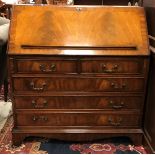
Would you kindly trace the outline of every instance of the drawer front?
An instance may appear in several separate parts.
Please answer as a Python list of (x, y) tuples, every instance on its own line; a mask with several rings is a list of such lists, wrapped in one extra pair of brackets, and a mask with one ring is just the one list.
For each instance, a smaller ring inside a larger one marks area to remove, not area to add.
[(23, 112), (17, 114), (17, 125), (20, 126), (64, 126), (110, 126), (114, 127), (125, 126), (138, 126), (139, 124), (139, 117), (138, 115), (130, 114), (116, 114), (92, 113), (71, 113), (73, 112), (63, 113), (58, 112), (52, 113), (42, 112), (38, 113), (34, 112), (28, 113)]
[(77, 73), (77, 65), (75, 60), (64, 60), (66, 59), (60, 60), (32, 60), (34, 59), (26, 60), (23, 59), (19, 60), (21, 59), (17, 60), (19, 59), (16, 60), (17, 68), (18, 69), (16, 69), (18, 73), (48, 73), (58, 74), (63, 73)]
[(111, 74), (143, 74), (144, 70), (144, 60), (140, 59), (134, 59), (134, 58), (130, 60), (131, 59), (122, 59), (110, 58), (112, 59), (94, 60), (84, 60), (81, 62), (82, 66), (82, 73), (92, 73)]
[(98, 96), (58, 96), (48, 97), (50, 96), (45, 97), (27, 96), (28, 97), (22, 96), (16, 96), (15, 99), (16, 108), (19, 109), (93, 109), (112, 110), (135, 109), (140, 110), (142, 106), (143, 102), (143, 97), (138, 96), (136, 97), (127, 96), (125, 97), (120, 96), (116, 97), (112, 96), (109, 97), (105, 96), (106, 97)]
[(41, 93), (49, 91), (55, 92), (60, 91), (58, 92), (68, 91), (72, 91), (76, 92), (80, 91), (85, 92), (119, 92), (117, 91), (124, 92), (132, 92), (143, 91), (144, 89), (144, 79), (142, 78), (101, 78), (91, 77), (93, 78), (87, 77), (60, 77), (53, 77), (45, 78), (47, 77), (37, 78), (24, 77), (20, 78), (14, 78), (13, 82), (14, 90), (17, 92), (28, 91), (29, 93), (32, 92), (39, 92)]

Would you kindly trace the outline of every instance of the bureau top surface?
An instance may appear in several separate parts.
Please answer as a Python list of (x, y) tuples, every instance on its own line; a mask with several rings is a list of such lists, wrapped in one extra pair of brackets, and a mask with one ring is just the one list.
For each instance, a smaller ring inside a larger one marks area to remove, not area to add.
[(112, 7), (104, 6), (64, 6), (42, 5), (43, 6), (35, 5), (14, 5), (12, 12), (12, 17), (10, 31), (8, 54), (18, 55), (33, 54), (58, 55), (149, 55), (148, 44), (147, 31), (145, 15), (143, 8), (137, 7), (118, 7), (110, 6)]

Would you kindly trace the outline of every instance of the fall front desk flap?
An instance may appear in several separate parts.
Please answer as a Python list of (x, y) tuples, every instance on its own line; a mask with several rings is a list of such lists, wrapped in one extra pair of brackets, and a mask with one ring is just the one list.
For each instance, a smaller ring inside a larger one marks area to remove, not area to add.
[(33, 5), (14, 5), (12, 12), (12, 17), (10, 31), (9, 49), (8, 52), (10, 54), (36, 54), (59, 55), (149, 55), (146, 21), (145, 16), (143, 8), (137, 7), (131, 7), (97, 6), (59, 6), (47, 5), (43, 6)]

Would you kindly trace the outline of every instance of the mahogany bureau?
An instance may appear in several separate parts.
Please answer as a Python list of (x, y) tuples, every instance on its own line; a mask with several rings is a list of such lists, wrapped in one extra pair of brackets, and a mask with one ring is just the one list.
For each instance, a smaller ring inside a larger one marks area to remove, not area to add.
[(66, 140), (89, 140), (120, 136), (128, 136), (137, 144), (141, 143), (143, 134), (142, 126), (144, 105), (149, 63), (149, 55), (146, 22), (143, 8), (137, 7), (117, 7), (89, 6), (22, 6), (18, 5), (13, 7), (8, 51), (9, 61), (9, 74), (11, 81), (13, 109), (14, 113), (14, 127), (12, 133), (14, 145), (19, 145), (26, 136), (37, 136), (61, 139)]

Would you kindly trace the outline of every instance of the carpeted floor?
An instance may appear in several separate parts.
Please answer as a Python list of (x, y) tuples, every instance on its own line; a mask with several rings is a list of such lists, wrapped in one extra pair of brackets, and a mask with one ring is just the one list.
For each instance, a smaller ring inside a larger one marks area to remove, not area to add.
[(69, 142), (53, 140), (50, 140), (46, 142), (42, 142), (40, 146), (41, 151), (42, 150), (47, 150), (45, 151), (51, 154), (65, 154), (63, 153), (70, 154), (137, 154), (146, 153), (143, 147), (141, 146), (137, 147), (133, 146), (129, 139), (125, 137), (119, 137), (117, 138), (107, 139), (94, 141), (92, 142), (80, 142), (82, 143)]
[(0, 134), (0, 154), (42, 154), (47, 152), (43, 151), (39, 151), (40, 146), (41, 144), (41, 140), (35, 139), (31, 141), (24, 142), (21, 146), (17, 147), (12, 147), (12, 145), (11, 138), (12, 140), (11, 132), (13, 125), (13, 120), (12, 116), (10, 117), (9, 117), (3, 129)]

